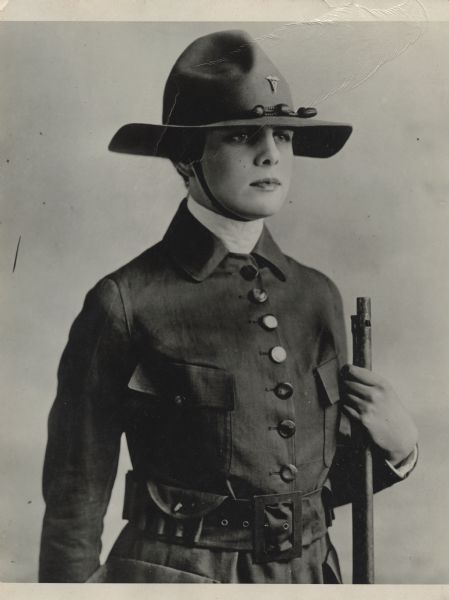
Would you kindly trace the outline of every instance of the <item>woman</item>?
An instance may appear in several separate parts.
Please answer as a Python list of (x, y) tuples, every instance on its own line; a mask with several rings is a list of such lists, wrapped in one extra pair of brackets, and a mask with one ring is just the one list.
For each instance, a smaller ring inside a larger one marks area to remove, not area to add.
[[(347, 414), (366, 425), (374, 446), (376, 491), (404, 478), (416, 461), (416, 427), (387, 382), (365, 369), (345, 366), (346, 352), (341, 298), (334, 284), (324, 275), (285, 256), (272, 239), (262, 220), (278, 211), (286, 199), (295, 156), (329, 157), (341, 149), (352, 131), (348, 125), (316, 121), (314, 108), (294, 110), (287, 81), (245, 32), (225, 31), (199, 38), (184, 51), (169, 74), (164, 94), (163, 125), (126, 124), (112, 139), (110, 150), (171, 159), (189, 189), (163, 240), (120, 269), (101, 280), (89, 293), (74, 324), (60, 364), (58, 393), (49, 418), (49, 437), (44, 470), (44, 494), (47, 506), (43, 529), (40, 565), (40, 581), (317, 583), (341, 581), (338, 560), (326, 530), (332, 521), (332, 507), (350, 500), (355, 463), (348, 436), (337, 439), (343, 404)], [(102, 525), (116, 473), (121, 433), (125, 432), (134, 469), (127, 477), (124, 517), (128, 520), (105, 565), (99, 567)]]

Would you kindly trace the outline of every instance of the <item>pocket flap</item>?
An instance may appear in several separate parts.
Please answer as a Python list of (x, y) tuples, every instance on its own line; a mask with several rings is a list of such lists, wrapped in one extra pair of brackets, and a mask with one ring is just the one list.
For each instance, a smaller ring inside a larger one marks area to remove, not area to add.
[(235, 397), (235, 380), (233, 374), (222, 369), (191, 364), (167, 362), (160, 362), (149, 369), (141, 364), (136, 367), (128, 383), (129, 388), (136, 391), (158, 396), (168, 402), (176, 404), (179, 408), (202, 407), (230, 410), (234, 409)]
[(183, 520), (201, 517), (209, 513), (223, 503), (227, 496), (219, 495), (208, 492), (179, 488), (149, 480), (147, 483), (147, 489), (153, 501), (162, 512), (178, 520)]
[(234, 377), (231, 373), (221, 369), (189, 364), (166, 364), (162, 369), (162, 373), (168, 389), (172, 396), (180, 396), (185, 400), (186, 406), (204, 407), (231, 410), (234, 408), (235, 391), (235, 382)]
[(135, 369), (128, 383), (128, 388), (135, 391), (156, 395), (157, 393), (154, 385), (147, 375), (143, 366), (139, 363)]
[(322, 386), (325, 392), (328, 402), (332, 405), (340, 400), (339, 373), (339, 366), (337, 358), (335, 357), (318, 366), (315, 371), (316, 375)]

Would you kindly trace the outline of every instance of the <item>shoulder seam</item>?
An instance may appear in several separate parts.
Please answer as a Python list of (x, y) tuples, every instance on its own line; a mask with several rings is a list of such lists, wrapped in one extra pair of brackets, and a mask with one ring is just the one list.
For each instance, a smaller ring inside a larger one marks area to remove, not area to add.
[(288, 255), (284, 255), (286, 259), (290, 261), (295, 265), (302, 269), (306, 272), (316, 276), (323, 279), (332, 283), (333, 281), (327, 274), (319, 269), (309, 265), (303, 263)]
[(130, 320), (126, 310), (125, 303), (123, 297), (121, 288), (117, 281), (111, 276), (108, 276), (104, 279), (110, 281), (114, 284), (117, 289), (121, 304), (127, 331), (130, 339), (132, 338), (130, 322)]

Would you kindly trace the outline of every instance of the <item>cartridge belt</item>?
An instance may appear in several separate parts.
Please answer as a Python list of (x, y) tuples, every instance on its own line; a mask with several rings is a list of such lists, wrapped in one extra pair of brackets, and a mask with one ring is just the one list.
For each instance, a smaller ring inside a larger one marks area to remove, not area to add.
[(320, 488), (304, 494), (299, 491), (275, 494), (257, 495), (247, 499), (235, 499), (230, 496), (223, 496), (179, 488), (153, 482), (137, 483), (130, 471), (127, 480), (123, 517), (148, 536), (177, 544), (229, 550), (252, 551), (255, 563), (262, 563), (277, 560), (288, 560), (302, 555), (302, 547), (325, 535), (327, 528), (331, 523), (332, 511), (323, 505), (323, 491), (328, 488)]

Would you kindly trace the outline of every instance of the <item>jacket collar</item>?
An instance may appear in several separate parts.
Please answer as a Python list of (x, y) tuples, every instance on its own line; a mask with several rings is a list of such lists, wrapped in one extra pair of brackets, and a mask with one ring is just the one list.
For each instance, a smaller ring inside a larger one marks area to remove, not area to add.
[[(188, 210), (186, 199), (184, 199), (178, 209), (164, 237), (163, 241), (176, 263), (189, 275), (196, 281), (203, 281), (212, 273), (229, 253), (222, 241), (198, 221)], [(272, 238), (268, 229), (264, 226), (262, 233), (252, 253), (260, 263), (269, 266), (278, 278), (285, 281), (288, 273), (288, 264), (286, 258)]]

